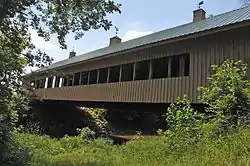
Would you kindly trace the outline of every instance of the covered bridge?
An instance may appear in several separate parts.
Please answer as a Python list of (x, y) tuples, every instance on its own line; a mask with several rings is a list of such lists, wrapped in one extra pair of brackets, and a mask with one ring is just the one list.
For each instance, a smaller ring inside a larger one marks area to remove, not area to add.
[(25, 80), (33, 85), (37, 94), (45, 100), (62, 101), (72, 101), (124, 103), (168, 103), (175, 102), (178, 97), (186, 94), (193, 103), (197, 103), (199, 94), (198, 87), (208, 85), (208, 77), (210, 73), (210, 66), (213, 64), (219, 64), (227, 59), (238, 60), (242, 60), (249, 64), (250, 50), (250, 6), (249, 6), (214, 16), (206, 17), (206, 12), (202, 9), (193, 10), (193, 19), (190, 23), (168, 29), (128, 41), (124, 42), (117, 36), (111, 38), (109, 46), (84, 54), (76, 56), (75, 52), (71, 52), (69, 58), (58, 62), (29, 74), (25, 75)]

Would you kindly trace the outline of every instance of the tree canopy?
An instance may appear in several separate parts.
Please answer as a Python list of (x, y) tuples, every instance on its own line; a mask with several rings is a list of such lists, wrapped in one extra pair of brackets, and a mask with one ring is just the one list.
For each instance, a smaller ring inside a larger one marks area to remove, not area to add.
[(11, 135), (14, 128), (14, 124), (17, 119), (16, 111), (23, 109), (25, 105), (26, 107), (27, 97), (25, 97), (25, 92), (21, 85), (21, 76), (26, 65), (40, 67), (51, 64), (53, 59), (46, 54), (35, 48), (31, 40), (31, 35), (29, 29), (34, 29), (40, 37), (43, 37), (47, 42), (52, 34), (56, 35), (61, 48), (66, 49), (67, 47), (65, 40), (66, 36), (70, 33), (74, 34), (75, 39), (79, 39), (83, 36), (85, 32), (91, 29), (100, 29), (109, 30), (113, 23), (108, 18), (108, 14), (120, 13), (120, 5), (111, 0), (1, 0), (0, 3), (0, 163), (4, 165), (9, 165), (9, 160), (15, 161), (12, 157), (20, 158), (15, 153), (13, 148), (14, 146)]
[(98, 29), (102, 28), (105, 30), (109, 30), (113, 23), (107, 19), (108, 15), (116, 12), (120, 13), (121, 4), (115, 4), (115, 2), (111, 0), (40, 0), (4, 0), (0, 2), (0, 26), (1, 38), (6, 38), (12, 43), (12, 47), (19, 48), (20, 41), (22, 40), (25, 51), (24, 57), (27, 57), (29, 65), (39, 67), (50, 64), (53, 59), (43, 53), (39, 50), (34, 51), (34, 45), (32, 45), (30, 37), (29, 28), (36, 30), (39, 36), (44, 38), (47, 42), (50, 38), (50, 35), (54, 34), (57, 35), (58, 41), (62, 49), (66, 49), (65, 37), (70, 33), (72, 33), (76, 40), (82, 38), (85, 32), (91, 29)]

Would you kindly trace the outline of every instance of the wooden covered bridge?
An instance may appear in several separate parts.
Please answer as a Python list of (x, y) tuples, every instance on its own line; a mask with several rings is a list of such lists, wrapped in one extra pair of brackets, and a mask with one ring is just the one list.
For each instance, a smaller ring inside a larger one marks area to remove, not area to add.
[(208, 85), (208, 77), (210, 73), (210, 66), (214, 64), (221, 64), (225, 59), (242, 60), (249, 64), (250, 52), (250, 5), (233, 11), (214, 16), (206, 17), (206, 12), (202, 9), (198, 9), (193, 12), (193, 19), (190, 23), (157, 32), (149, 35), (124, 42), (117, 36), (111, 38), (109, 46), (81, 55), (76, 56), (76, 52), (71, 52), (69, 58), (33, 72), (24, 76), (26, 82), (33, 85), (37, 94), (45, 100), (60, 101), (110, 102), (129, 103), (168, 103), (175, 102), (178, 97), (186, 94), (193, 103), (197, 103), (199, 94), (198, 87)]

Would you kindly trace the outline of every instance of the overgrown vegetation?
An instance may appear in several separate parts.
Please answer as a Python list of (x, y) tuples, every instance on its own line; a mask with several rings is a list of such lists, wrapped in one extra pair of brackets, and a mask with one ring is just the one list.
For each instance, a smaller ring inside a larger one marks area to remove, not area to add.
[[(81, 38), (85, 32), (91, 29), (101, 29), (108, 30), (112, 25), (111, 21), (107, 19), (107, 14), (120, 12), (120, 4), (115, 4), (113, 0), (108, 1), (102, 0), (95, 1), (91, 0), (82, 1), (76, 0), (43, 0), (39, 1), (29, 0), (0, 0), (0, 122), (0, 166), (19, 165), (105, 165), (228, 165), (249, 165), (250, 136), (248, 128), (249, 118), (249, 81), (245, 80), (246, 66), (239, 62), (235, 63), (228, 61), (221, 66), (214, 69), (214, 74), (211, 78), (211, 86), (202, 89), (201, 101), (209, 105), (206, 111), (209, 115), (201, 115), (190, 107), (189, 101), (185, 98), (170, 107), (167, 112), (167, 120), (169, 127), (167, 131), (158, 131), (162, 135), (153, 140), (137, 140), (142, 137), (137, 137), (132, 141), (120, 146), (114, 146), (110, 140), (101, 138), (96, 139), (96, 133), (88, 128), (78, 129), (79, 135), (73, 137), (65, 136), (61, 139), (53, 139), (49, 137), (33, 134), (19, 133), (15, 125), (17, 118), (17, 112), (25, 112), (29, 97), (21, 85), (25, 65), (41, 67), (52, 63), (53, 59), (35, 48), (31, 41), (30, 30), (33, 30), (46, 40), (49, 40), (51, 34), (56, 34), (61, 48), (67, 48), (65, 37), (70, 33), (74, 34), (75, 39)], [(91, 126), (95, 130), (104, 130), (108, 133), (105, 120), (99, 121), (101, 116), (93, 110), (91, 121), (95, 125)]]
[[(71, 137), (67, 135), (60, 139), (53, 139), (48, 136), (42, 136), (34, 134), (20, 133), (16, 132), (15, 135), (17, 145), (30, 150), (31, 159), (30, 164), (33, 165), (126, 165), (223, 165), (250, 165), (250, 144), (249, 113), (250, 91), (249, 80), (246, 79), (246, 65), (240, 61), (234, 62), (228, 60), (220, 66), (213, 66), (213, 73), (210, 79), (210, 86), (201, 88), (201, 101), (208, 105), (204, 113), (201, 113), (192, 108), (187, 96), (179, 99), (177, 103), (171, 105), (166, 112), (166, 120), (168, 125), (166, 131), (158, 130), (159, 135), (147, 139), (142, 136), (136, 136), (130, 141), (119, 146), (113, 144), (112, 140), (102, 137), (96, 138), (96, 133), (88, 128), (78, 129), (79, 135)], [(93, 114), (94, 109), (88, 111), (92, 116), (94, 121), (101, 126), (105, 125), (102, 114), (100, 110)], [(101, 117), (101, 125), (98, 123)]]
[(24, 73), (24, 66), (41, 67), (51, 64), (53, 59), (35, 47), (31, 40), (31, 31), (37, 32), (39, 36), (44, 38), (47, 42), (50, 38), (51, 34), (55, 34), (61, 47), (65, 49), (67, 48), (65, 41), (66, 36), (70, 33), (74, 35), (75, 39), (79, 39), (83, 36), (85, 32), (91, 29), (100, 29), (109, 30), (113, 23), (107, 18), (108, 14), (116, 13), (116, 12), (120, 13), (120, 4), (116, 4), (112, 1), (99, 0), (97, 1), (89, 0), (85, 1), (73, 0), (42, 0), (38, 1), (32, 0), (1, 0), (0, 3), (0, 165), (27, 165), (26, 163), (29, 157), (24, 151), (25, 150), (15, 146), (12, 135), (15, 128), (15, 123), (17, 119), (17, 111), (25, 112), (28, 104), (29, 95), (23, 88), (21, 82), (25, 85), (21, 77)]
[(149, 166), (162, 165), (191, 165), (189, 166), (198, 165), (250, 165), (250, 159), (249, 151), (250, 145), (250, 130), (240, 130), (231, 135), (227, 138), (222, 137), (211, 139), (209, 137), (209, 140), (205, 138), (193, 144), (187, 144), (190, 142), (182, 141), (176, 142), (181, 147), (178, 149), (185, 148), (181, 151), (174, 151), (169, 148), (168, 140), (164, 137), (160, 137), (148, 139), (138, 139), (119, 146), (112, 145), (112, 141), (105, 139), (100, 139), (91, 140), (83, 139), (79, 136), (75, 137), (66, 137), (59, 140), (49, 138), (48, 136), (42, 136), (27, 134), (17, 134), (16, 137), (18, 143), (30, 149), (32, 157), (31, 165), (80, 165), (78, 166), (87, 165), (93, 166), (108, 165), (144, 165)]

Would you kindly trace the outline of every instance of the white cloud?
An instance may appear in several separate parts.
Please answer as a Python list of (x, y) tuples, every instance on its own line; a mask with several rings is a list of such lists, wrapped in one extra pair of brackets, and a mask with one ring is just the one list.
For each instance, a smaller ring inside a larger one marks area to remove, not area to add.
[[(42, 37), (38, 36), (38, 34), (35, 29), (34, 31), (32, 28), (29, 28), (29, 29), (31, 36), (31, 42), (35, 45), (37, 49), (39, 49), (43, 52), (44, 52), (54, 59), (53, 63), (58, 61), (63, 60), (68, 58), (68, 50), (63, 49), (59, 48), (61, 47), (55, 43), (54, 43), (51, 41), (45, 41)], [(37, 67), (32, 67), (26, 66), (25, 69), (25, 73), (29, 73), (38, 69)]]
[(45, 41), (43, 37), (38, 36), (38, 33), (34, 30), (30, 28), (31, 40), (32, 42), (36, 47), (37, 48), (46, 53), (51, 57), (53, 57), (55, 61), (53, 62), (61, 61), (59, 60), (64, 60), (68, 55), (68, 51), (64, 49), (61, 49), (59, 45), (55, 43), (54, 44), (51, 40), (49, 41)]
[(126, 41), (140, 37), (153, 33), (151, 31), (147, 31), (143, 32), (143, 31), (130, 30), (128, 31), (127, 31), (125, 35), (122, 37), (122, 41)]
[(30, 30), (32, 42), (37, 48), (44, 50), (50, 50), (59, 48), (50, 41), (48, 41), (46, 42), (42, 37), (38, 36), (37, 32), (35, 30), (31, 29)]
[(24, 73), (27, 74), (32, 72), (40, 68), (36, 67), (33, 67), (27, 66), (24, 68)]

